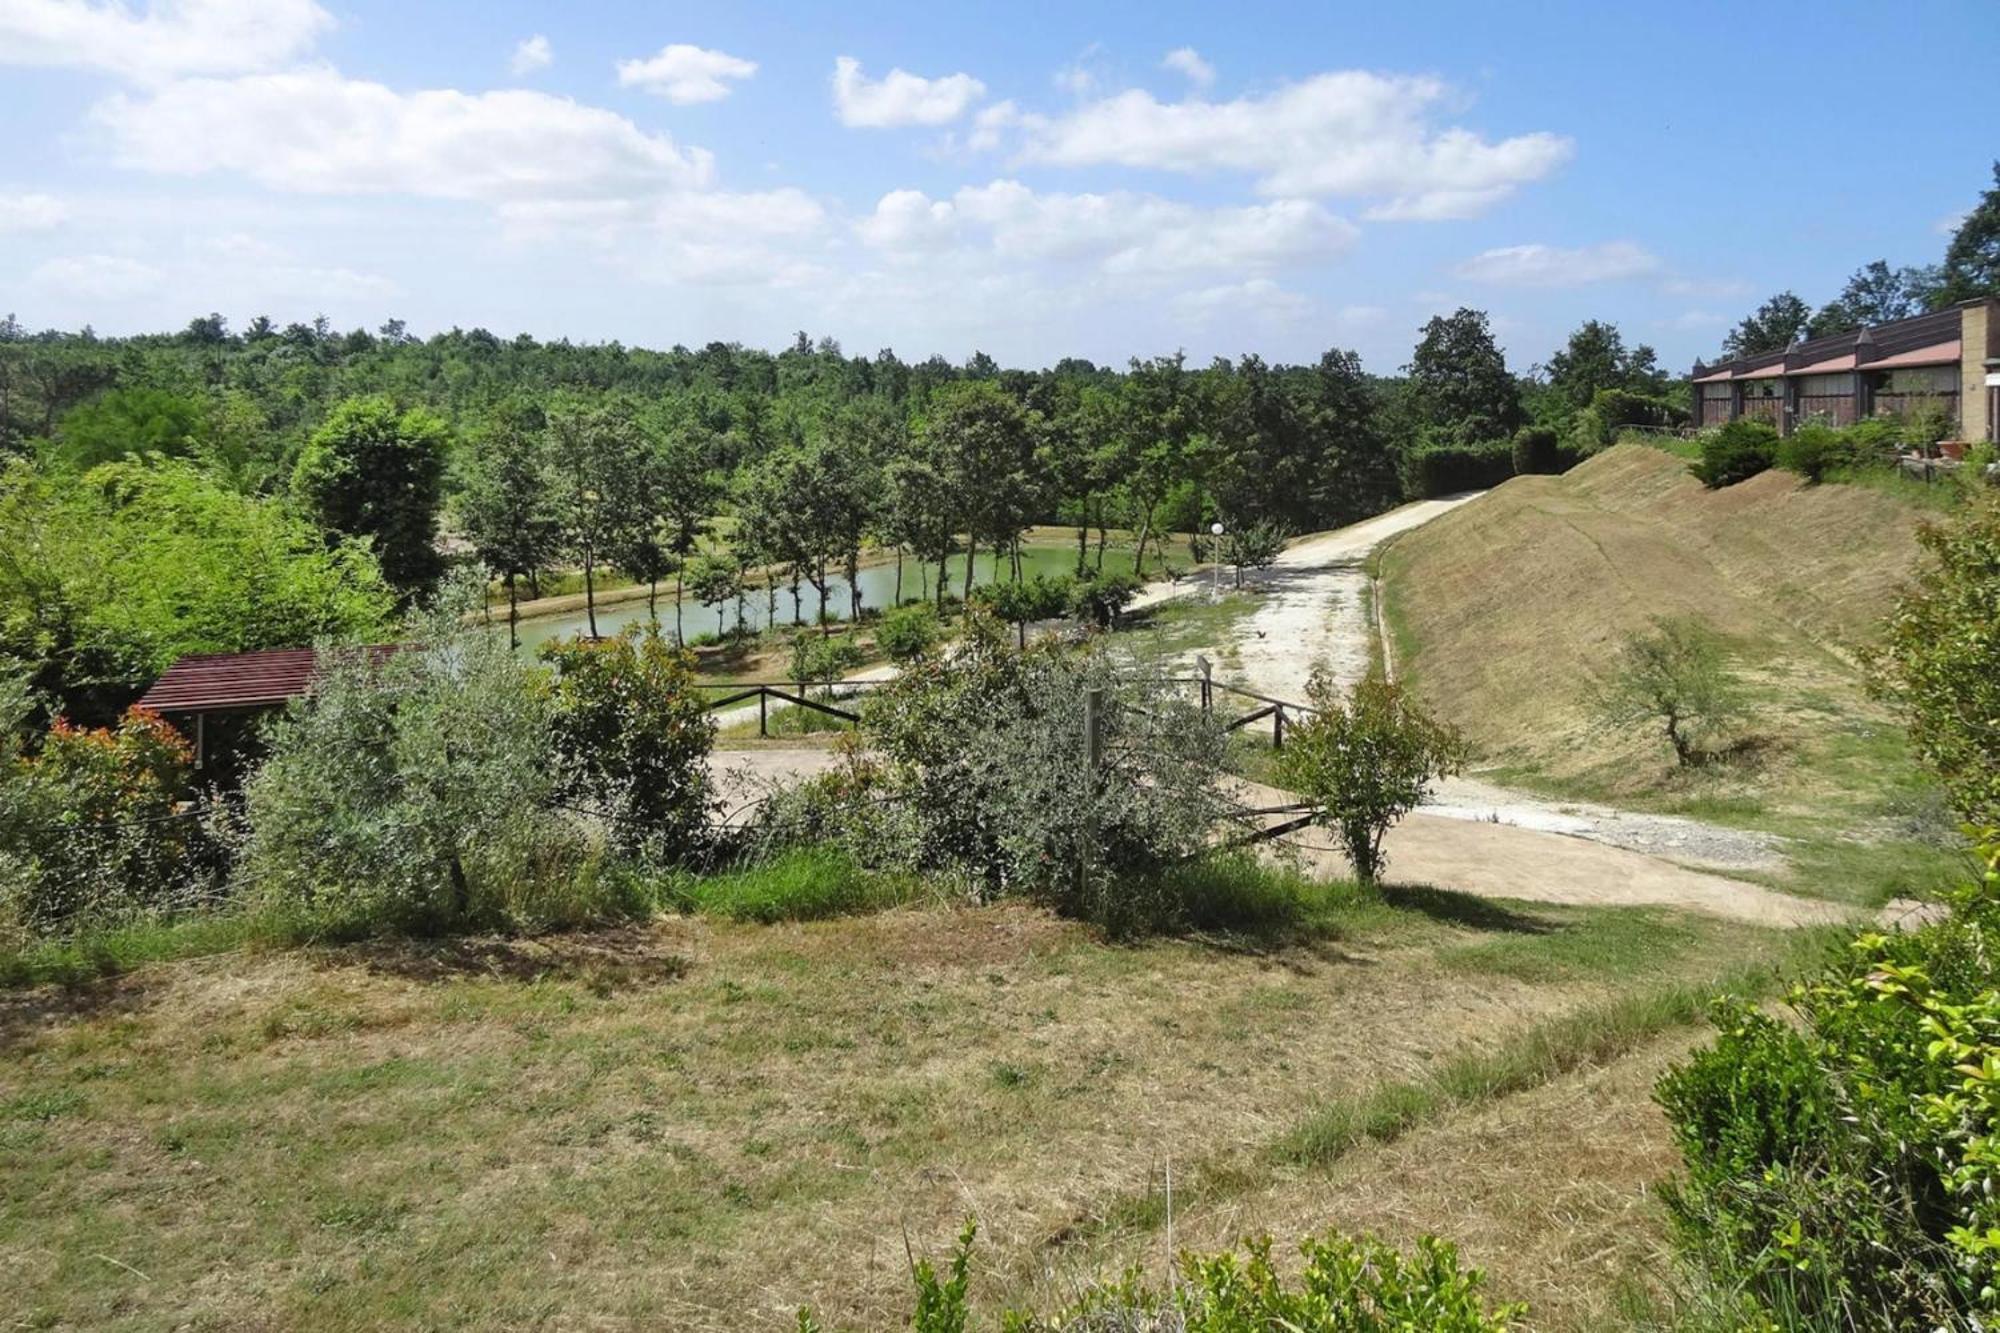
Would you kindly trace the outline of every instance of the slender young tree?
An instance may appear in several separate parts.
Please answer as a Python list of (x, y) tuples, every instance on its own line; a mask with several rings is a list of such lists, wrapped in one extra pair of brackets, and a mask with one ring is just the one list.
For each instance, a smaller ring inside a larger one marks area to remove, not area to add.
[(627, 539), (635, 510), (630, 496), (643, 485), (648, 451), (646, 439), (631, 414), (619, 406), (589, 406), (571, 399), (552, 405), (547, 414), (546, 441), (555, 496), (568, 549), (584, 570), (587, 626), (591, 638), (599, 637), (595, 611), (595, 573), (597, 565)]
[(538, 406), (518, 402), (505, 405), (484, 428), (472, 436), (455, 505), (456, 521), (487, 570), (501, 578), (507, 592), (510, 645), (518, 646), (518, 581), (546, 568), (561, 552), (562, 529), (552, 498), (544, 453), (543, 416)]

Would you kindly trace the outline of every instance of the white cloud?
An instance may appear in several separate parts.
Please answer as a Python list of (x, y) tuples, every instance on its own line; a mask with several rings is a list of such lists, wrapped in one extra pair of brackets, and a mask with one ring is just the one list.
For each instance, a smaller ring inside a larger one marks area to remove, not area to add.
[(1543, 178), (1568, 160), (1574, 149), (1569, 139), (1545, 132), (1491, 141), (1465, 128), (1432, 126), (1426, 114), (1452, 92), (1438, 79), (1347, 71), (1322, 74), (1263, 96), (1216, 102), (1192, 100), (1166, 104), (1138, 89), (1089, 103), (1030, 128), (1021, 152), (1025, 161), (1075, 167), (1107, 164), (1186, 172), (1243, 172), (1255, 175), (1260, 192), (1281, 198), (1341, 195), (1382, 199), (1366, 215), (1373, 218), (1431, 220), (1474, 216), (1527, 182)]
[(983, 186), (961, 188), (948, 200), (933, 200), (917, 190), (899, 190), (884, 196), (855, 230), (864, 242), (895, 256), (959, 246), (1013, 263), (1087, 263), (1110, 275), (1150, 275), (1219, 270), (1253, 273), (1331, 258), (1351, 246), (1358, 229), (1314, 202), (1290, 200), (1246, 207), (1202, 209), (1143, 193), (1039, 193), (1013, 180), (999, 180)]
[(18, 195), (0, 195), (0, 232), (48, 230), (59, 225), (69, 217), (69, 207), (58, 198), (44, 193), (27, 193)]
[(758, 68), (757, 63), (715, 50), (679, 43), (667, 45), (649, 59), (620, 61), (616, 67), (620, 85), (641, 87), (678, 105), (712, 102), (727, 97), (733, 89), (728, 81), (750, 78)]
[(515, 48), (509, 63), (510, 72), (517, 76), (525, 75), (549, 66), (554, 60), (551, 44), (545, 35), (535, 34), (519, 42)]
[(648, 190), (706, 187), (713, 174), (712, 155), (646, 132), (615, 113), (535, 91), (509, 90), (472, 94), (447, 89), (403, 93), (322, 68), (290, 73), (174, 82), (145, 97), (115, 96), (96, 107), (92, 118), (109, 136), (113, 158), (119, 165), (172, 176), (234, 171), (272, 188), (306, 193), (401, 194), (434, 198), (488, 200), (619, 195)]
[(1661, 326), (1678, 331), (1700, 331), (1729, 324), (1729, 317), (1710, 311), (1697, 309), (1684, 312), (1664, 322)]
[(30, 283), (66, 296), (106, 300), (122, 299), (144, 294), (157, 289), (164, 275), (152, 266), (121, 256), (94, 254), (56, 258), (45, 261), (30, 273)]
[(1753, 284), (1745, 280), (1729, 278), (1694, 278), (1683, 275), (1674, 275), (1666, 278), (1661, 284), (1661, 290), (1670, 295), (1709, 299), (1727, 299), (1749, 295), (1754, 289)]
[(911, 125), (943, 125), (955, 120), (986, 92), (984, 84), (968, 74), (957, 73), (932, 80), (895, 68), (881, 80), (869, 80), (854, 57), (839, 56), (836, 61), (833, 83), (834, 102), (840, 121), (848, 127), (882, 128)]
[(798, 188), (740, 193), (721, 191), (670, 193), (646, 198), (566, 201), (525, 201), (501, 206), (500, 214), (510, 239), (518, 243), (558, 242), (565, 245), (586, 244), (624, 271), (648, 281), (771, 287), (795, 286), (824, 272), (818, 256), (826, 235), (824, 208)]
[(92, 68), (139, 80), (249, 72), (276, 67), (304, 54), (334, 22), (315, 0), (152, 0), (141, 14), (122, 3), (93, 0), (0, 0), (0, 64)]
[(1489, 249), (1457, 265), (1455, 275), (1474, 281), (1516, 286), (1549, 287), (1571, 287), (1652, 275), (1662, 268), (1660, 259), (1632, 242), (1617, 241), (1573, 248), (1556, 247), (1543, 244), (1526, 244)]
[(1238, 283), (1221, 285), (1182, 293), (1173, 300), (1175, 308), (1182, 318), (1198, 323), (1205, 323), (1225, 315), (1247, 316), (1256, 321), (1286, 323), (1301, 320), (1312, 308), (1307, 298), (1283, 288), (1270, 278), (1257, 278)]
[(1216, 72), (1214, 67), (1193, 48), (1184, 46), (1169, 52), (1161, 62), (1163, 68), (1180, 73), (1198, 90), (1205, 90), (1214, 83)]

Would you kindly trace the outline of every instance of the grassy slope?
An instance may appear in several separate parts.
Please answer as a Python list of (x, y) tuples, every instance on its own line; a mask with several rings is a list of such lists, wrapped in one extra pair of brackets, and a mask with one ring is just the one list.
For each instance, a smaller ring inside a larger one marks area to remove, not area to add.
[[(33, 1326), (145, 1327), (638, 1326), (789, 1329), (794, 1305), (810, 1299), (844, 1327), (899, 1328), (908, 1301), (903, 1238), (935, 1250), (970, 1210), (983, 1221), (982, 1281), (994, 1295), (1025, 1294), (1055, 1262), (1160, 1249), (1163, 1214), (1140, 1205), (1159, 1162), (1174, 1159), (1197, 1213), (1217, 1222), (1249, 1193), (1314, 1178), (1287, 1146), (1346, 1099), (1372, 1106), (1390, 1086), (1419, 1122), (1474, 1091), (1466, 1077), (1556, 1022), (1634, 1041), (1645, 1031), (1603, 1028), (1638, 995), (1781, 958), (1788, 944), (1772, 933), (1658, 912), (1564, 910), (1420, 894), (1338, 913), (1312, 941), (1161, 941), (1115, 947), (1031, 909), (913, 910), (774, 928), (692, 919), (565, 939), (239, 954), (152, 968), (87, 991), (14, 993), (0, 1008), (0, 1304)], [(1512, 1255), (1496, 1231), (1475, 1257), (1504, 1275)], [(1633, 1226), (1614, 1212), (1578, 1223), (1585, 1235)], [(1641, 1176), (1602, 1182), (1621, 1199), (1644, 1189)], [(1534, 1070), (1510, 1056), (1509, 1079)]]
[[(1935, 798), (1910, 760), (1894, 719), (1866, 696), (1859, 656), (1918, 557), (1913, 535), (1926, 510), (1880, 489), (1806, 485), (1789, 473), (1771, 472), (1718, 492), (1704, 489), (1672, 454), (1639, 445), (1621, 445), (1558, 478), (1523, 477), (1395, 542), (1382, 561), (1399, 665), (1436, 709), (1465, 729), (1501, 777), (1551, 790), (1770, 828), (1804, 839), (1799, 862), (1811, 877), (1851, 880), (1826, 891), (1866, 899), (1948, 872), (1911, 839), (1939, 827)], [(1752, 681), (1756, 712), (1750, 729), (1769, 745), (1757, 765), (1695, 776), (1674, 774), (1664, 749), (1650, 737), (1608, 734), (1594, 724), (1585, 697), (1625, 635), (1659, 614), (1700, 616), (1728, 636)], [(1839, 834), (1856, 832), (1887, 846), (1862, 856)]]

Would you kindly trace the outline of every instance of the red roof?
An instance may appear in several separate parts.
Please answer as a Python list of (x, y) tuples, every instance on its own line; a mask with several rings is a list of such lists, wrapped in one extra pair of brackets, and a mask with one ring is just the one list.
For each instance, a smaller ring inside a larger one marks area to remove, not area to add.
[[(181, 657), (149, 688), (137, 706), (162, 713), (182, 713), (272, 707), (307, 693), (319, 670), (315, 649), (301, 648), (218, 654), (200, 654)], [(377, 661), (398, 650), (399, 645), (374, 645), (365, 650)]]
[(1886, 368), (1958, 363), (1961, 359), (1962, 341), (1955, 340), (1922, 347), (1867, 363), (1867, 368), (1871, 370)]
[(1856, 355), (1850, 352), (1846, 354), (1799, 366), (1787, 373), (1797, 375), (1848, 371), (1856, 368)]

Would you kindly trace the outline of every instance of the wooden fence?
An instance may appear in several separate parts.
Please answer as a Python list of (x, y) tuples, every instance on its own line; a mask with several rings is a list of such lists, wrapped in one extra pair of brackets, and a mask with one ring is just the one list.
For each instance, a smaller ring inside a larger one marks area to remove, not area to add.
[[(696, 685), (696, 689), (733, 691), (707, 703), (706, 710), (712, 712), (742, 704), (753, 698), (757, 701), (759, 736), (769, 737), (770, 701), (775, 698), (789, 706), (802, 708), (849, 723), (859, 722), (858, 712), (838, 706), (834, 699), (849, 699), (883, 683), (876, 681), (837, 681), (830, 686), (824, 682), (774, 681), (753, 681)], [(812, 689), (827, 690), (828, 698), (814, 699), (808, 693)]]

